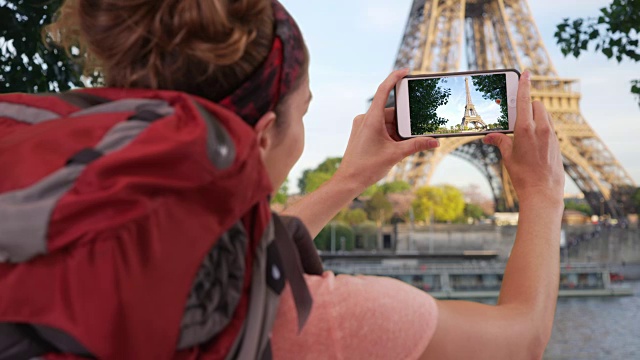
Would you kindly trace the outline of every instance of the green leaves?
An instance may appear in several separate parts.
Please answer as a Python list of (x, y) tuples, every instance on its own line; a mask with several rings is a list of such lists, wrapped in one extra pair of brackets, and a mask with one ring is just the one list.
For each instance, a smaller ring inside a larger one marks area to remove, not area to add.
[(400, 193), (405, 192), (411, 190), (411, 185), (404, 181), (395, 181), (393, 182), (386, 183), (380, 186), (380, 187), (384, 194), (396, 193)]
[(640, 187), (636, 189), (632, 197), (632, 200), (636, 207), (636, 212), (639, 213), (640, 213)]
[(632, 80), (631, 83), (632, 84), (631, 88), (631, 92), (636, 95), (636, 97), (638, 101), (638, 105), (640, 106), (640, 80)]
[(497, 99), (501, 99), (500, 108), (501, 114), (497, 121), (498, 124), (501, 129), (505, 130), (509, 129), (508, 116), (507, 89), (506, 84), (506, 75), (489, 75), (487, 76), (472, 76), (472, 82), (477, 91), (481, 92), (484, 99), (493, 101)]
[(302, 193), (305, 194), (314, 191), (331, 178), (338, 168), (342, 160), (341, 156), (340, 157), (328, 158), (314, 169), (308, 169), (303, 172), (302, 177), (298, 180), (298, 185)]
[(289, 189), (288, 182), (288, 177), (281, 186), (278, 191), (275, 195), (271, 202), (284, 205), (287, 202), (288, 198)]
[(443, 186), (429, 186), (418, 189), (416, 193), (416, 198), (413, 203), (413, 207), (416, 219), (423, 220), (429, 223), (432, 216), (435, 221), (444, 222), (449, 222), (454, 221), (464, 214), (465, 203), (463, 195), (457, 188), (449, 185)]
[(48, 47), (42, 42), (41, 29), (51, 22), (56, 10), (61, 5), (61, 0), (43, 1), (36, 2), (19, 0), (0, 1), (0, 22), (3, 26), (0, 30), (0, 93), (21, 92), (34, 93), (52, 91), (63, 91), (75, 87), (83, 86), (81, 79), (82, 70), (80, 66), (68, 58), (64, 50), (54, 46), (48, 37)]
[(365, 204), (365, 211), (370, 219), (375, 221), (379, 223), (383, 223), (389, 220), (393, 215), (393, 209), (392, 205), (385, 195), (382, 191), (377, 191)]
[(333, 237), (335, 250), (342, 251), (340, 250), (348, 251), (353, 250), (355, 235), (353, 229), (347, 224), (340, 222), (334, 221), (323, 228), (314, 240), (317, 249), (320, 250), (327, 251), (332, 249), (332, 239)]
[[(615, 58), (618, 63), (626, 59), (636, 62), (640, 61), (639, 39), (640, 35), (640, 0), (613, 0), (608, 7), (600, 9), (600, 15), (596, 18), (579, 18), (571, 22), (569, 18), (565, 18), (562, 23), (557, 25), (557, 31), (553, 34), (564, 56), (572, 55), (577, 58), (585, 51), (589, 51), (589, 44), (595, 44), (594, 52), (600, 52), (609, 59)], [(632, 93), (638, 94), (637, 90), (632, 86)], [(638, 101), (640, 107), (640, 95)]]
[(446, 79), (431, 79), (409, 80), (409, 102), (412, 134), (417, 135), (436, 132), (441, 126), (446, 124), (448, 120), (438, 116), (436, 112), (439, 107), (447, 104), (452, 90), (438, 85), (446, 83)]

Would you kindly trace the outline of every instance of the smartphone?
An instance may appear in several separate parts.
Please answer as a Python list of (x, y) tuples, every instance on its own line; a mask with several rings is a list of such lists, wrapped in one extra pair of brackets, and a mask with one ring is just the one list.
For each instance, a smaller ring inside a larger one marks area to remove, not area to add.
[(483, 135), (494, 132), (509, 133), (513, 132), (516, 118), (516, 102), (520, 73), (513, 68), (503, 70), (479, 71), (417, 75), (410, 75), (403, 78), (395, 87), (395, 104), (398, 134), (402, 139), (420, 136), (443, 137)]

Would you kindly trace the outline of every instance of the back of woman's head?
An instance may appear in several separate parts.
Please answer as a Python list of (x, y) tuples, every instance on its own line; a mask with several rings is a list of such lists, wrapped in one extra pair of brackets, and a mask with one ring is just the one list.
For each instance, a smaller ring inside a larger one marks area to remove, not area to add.
[(78, 46), (88, 54), (88, 66), (96, 65), (105, 77), (105, 82), (108, 87), (164, 89), (183, 91), (217, 101), (230, 94), (264, 61), (272, 46), (274, 31), (274, 18), (271, 0), (66, 0), (61, 9), (57, 21), (48, 27), (47, 31), (64, 47)]

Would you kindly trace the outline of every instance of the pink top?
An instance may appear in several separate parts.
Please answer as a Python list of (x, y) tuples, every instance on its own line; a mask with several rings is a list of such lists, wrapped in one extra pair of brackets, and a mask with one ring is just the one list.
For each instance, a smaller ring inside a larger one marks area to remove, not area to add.
[(273, 359), (418, 359), (426, 348), (435, 330), (437, 318), (437, 307), (434, 299), (426, 293), (400, 281), (390, 278), (370, 276), (336, 276), (331, 272), (326, 272), (321, 276), (304, 275), (314, 300), (313, 308), (307, 323), (302, 332), (297, 335), (297, 316), (289, 287), (284, 290), (272, 335)]

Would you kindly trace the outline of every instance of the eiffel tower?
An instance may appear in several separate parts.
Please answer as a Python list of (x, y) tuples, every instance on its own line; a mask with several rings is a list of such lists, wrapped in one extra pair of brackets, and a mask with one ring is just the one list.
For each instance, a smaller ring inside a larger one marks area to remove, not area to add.
[(464, 117), (463, 115), (461, 126), (463, 129), (472, 125), (476, 128), (485, 128), (486, 126), (481, 117), (476, 110), (471, 98), (471, 96), (469, 88), (468, 77), (465, 77), (466, 97), (466, 103)]
[[(543, 102), (552, 117), (561, 148), (565, 171), (583, 193), (595, 214), (608, 214), (617, 218), (625, 215), (631, 192), (635, 185), (633, 180), (582, 116), (579, 108), (580, 94), (576, 88), (578, 80), (559, 77), (544, 45), (526, 0), (414, 0), (394, 68), (411, 68), (413, 74), (454, 71), (460, 71), (463, 50), (470, 70), (484, 70), (505, 68), (528, 69), (532, 71), (532, 98)], [(496, 148), (484, 144), (477, 138), (469, 137), (441, 138), (441, 147), (434, 151), (416, 154), (406, 159), (391, 171), (386, 180), (405, 180), (415, 187), (428, 185), (438, 164), (449, 154), (465, 159), (479, 169), (489, 182), (498, 211), (518, 211), (518, 202), (513, 186), (501, 162), (501, 156)]]

